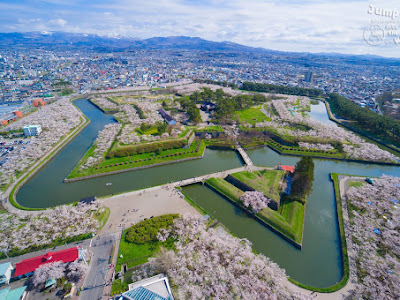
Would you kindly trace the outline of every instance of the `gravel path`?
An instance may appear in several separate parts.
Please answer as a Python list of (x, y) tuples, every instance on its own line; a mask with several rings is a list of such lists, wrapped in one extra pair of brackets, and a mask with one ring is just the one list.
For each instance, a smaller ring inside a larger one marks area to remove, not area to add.
[(123, 194), (101, 199), (100, 201), (102, 205), (110, 208), (111, 212), (108, 221), (99, 233), (99, 234), (103, 234), (107, 232), (114, 232), (122, 229), (122, 227), (127, 228), (144, 219), (152, 216), (156, 216), (173, 213), (184, 214), (201, 215), (198, 211), (189, 204), (188, 204), (179, 191), (167, 185), (142, 190), (130, 192)]

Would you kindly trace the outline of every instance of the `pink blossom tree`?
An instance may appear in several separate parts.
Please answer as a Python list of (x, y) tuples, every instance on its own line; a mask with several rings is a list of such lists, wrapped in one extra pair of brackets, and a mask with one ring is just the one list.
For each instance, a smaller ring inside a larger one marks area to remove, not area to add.
[(53, 278), (58, 279), (64, 277), (65, 265), (62, 261), (56, 261), (58, 262), (54, 262), (46, 264), (40, 266), (36, 269), (32, 278), (32, 284), (36, 287), (41, 286), (39, 285), (43, 284), (49, 279)]
[(68, 279), (68, 280), (77, 282), (81, 278), (87, 273), (89, 268), (88, 267), (86, 264), (79, 262), (72, 262), (70, 263), (69, 263), (66, 269), (66, 275)]
[(175, 291), (176, 299), (284, 299), (311, 299), (306, 295), (295, 293), (286, 286), (286, 275), (284, 270), (263, 255), (256, 254), (252, 251), (251, 244), (248, 240), (234, 237), (221, 228), (214, 229), (208, 228), (201, 219), (191, 216), (185, 216), (175, 220), (170, 232), (171, 236), (176, 236), (175, 251), (162, 249), (155, 257), (150, 259), (148, 263), (134, 273), (132, 279), (135, 281), (162, 272), (166, 273), (170, 279)]
[(357, 188), (350, 188), (347, 192), (346, 197), (352, 209), (349, 213), (351, 218), (350, 227), (351, 251), (355, 254), (354, 261), (354, 265), (350, 266), (358, 276), (358, 283), (349, 295), (348, 299), (399, 299), (400, 290), (400, 210), (398, 206), (400, 199), (400, 178), (394, 177), (384, 176), (374, 180), (373, 184), (365, 184)]
[(270, 201), (271, 200), (266, 197), (265, 197), (263, 193), (258, 191), (246, 191), (240, 198), (240, 199), (246, 207), (251, 207), (251, 208), (255, 214), (256, 213), (261, 210), (267, 207), (267, 206)]

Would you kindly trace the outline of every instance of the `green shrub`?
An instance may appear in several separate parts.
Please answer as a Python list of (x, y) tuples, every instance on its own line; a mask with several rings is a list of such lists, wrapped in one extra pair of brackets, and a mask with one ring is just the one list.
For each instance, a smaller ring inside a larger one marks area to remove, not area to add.
[(123, 157), (130, 156), (138, 154), (149, 153), (153, 152), (160, 155), (163, 150), (178, 149), (188, 144), (186, 140), (171, 140), (173, 141), (168, 141), (157, 143), (152, 143), (132, 146), (120, 148), (114, 151), (110, 151), (107, 155), (108, 158), (114, 157)]
[(149, 242), (157, 240), (157, 234), (160, 228), (166, 228), (172, 225), (175, 218), (179, 216), (178, 214), (168, 214), (170, 215), (165, 215), (145, 220), (129, 228), (127, 232), (125, 237), (127, 241), (139, 244), (143, 244)]
[(70, 282), (66, 282), (64, 285), (63, 289), (65, 293), (69, 293), (70, 292), (72, 288), (72, 284)]

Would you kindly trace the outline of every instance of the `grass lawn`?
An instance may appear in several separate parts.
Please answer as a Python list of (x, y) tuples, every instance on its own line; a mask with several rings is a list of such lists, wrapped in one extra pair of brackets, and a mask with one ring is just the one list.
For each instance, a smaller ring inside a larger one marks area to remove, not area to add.
[(225, 195), (229, 198), (235, 201), (240, 201), (239, 199), (244, 192), (234, 186), (222, 178), (211, 178), (206, 181), (207, 184), (220, 192)]
[(178, 136), (178, 138), (182, 138), (186, 136), (190, 130), (191, 128), (188, 127), (184, 129)]
[(297, 201), (284, 201), (281, 204), (281, 214), (290, 225), (291, 227), (291, 231), (294, 236), (294, 240), (300, 244), (302, 240), (303, 228), (304, 215), (305, 211), (305, 205)]
[(81, 164), (85, 163), (86, 159), (93, 153), (94, 148), (92, 147), (74, 169), (67, 178), (76, 178), (84, 176), (89, 176), (97, 174), (101, 174), (115, 171), (162, 163), (177, 161), (187, 158), (196, 157), (201, 157), (205, 150), (205, 145), (203, 141), (195, 140), (188, 149), (176, 149), (164, 150), (158, 156), (154, 153), (144, 153), (125, 157), (105, 159), (96, 167), (94, 167), (80, 171), (79, 170)]
[(124, 275), (123, 279), (125, 279), (122, 282), (122, 278), (115, 280), (112, 285), (112, 292), (111, 290), (112, 295), (119, 294), (128, 290), (130, 282), (131, 283), (132, 283), (132, 279), (131, 279), (134, 270), (128, 270)]
[(216, 126), (207, 126), (203, 128), (199, 129), (194, 130), (197, 132), (223, 132), (223, 128), (219, 125), (214, 125)]
[(104, 209), (101, 213), (98, 211), (95, 212), (93, 217), (99, 222), (99, 226), (98, 230), (102, 229), (106, 223), (110, 214), (110, 209), (108, 207), (104, 207)]
[(349, 189), (351, 187), (355, 187), (357, 188), (365, 184), (365, 182), (361, 181), (348, 181), (348, 185)]
[(285, 171), (279, 170), (263, 170), (254, 172), (244, 171), (232, 174), (230, 175), (232, 176), (253, 188), (264, 193), (268, 197), (280, 203), (280, 183), (282, 180)]
[[(138, 244), (131, 242), (129, 242), (125, 239), (126, 231), (125, 232), (121, 239), (117, 262), (115, 271), (117, 272), (121, 271), (121, 266), (126, 263), (128, 269), (133, 267), (139, 265), (143, 264), (147, 262), (149, 257), (152, 257), (159, 249), (162, 244), (161, 242), (151, 242), (143, 244)], [(122, 253), (122, 258), (120, 257)]]
[[(157, 251), (162, 247), (169, 249), (174, 249), (174, 243), (175, 241), (171, 238), (164, 242), (157, 241), (153, 241), (142, 244), (137, 244), (126, 240), (126, 235), (129, 229), (126, 229), (123, 234), (121, 238), (117, 261), (115, 271), (116, 273), (121, 271), (121, 266), (126, 264), (128, 269), (141, 265), (147, 262), (149, 258), (154, 256)], [(126, 291), (128, 288), (128, 284), (131, 283), (131, 279), (133, 270), (128, 270), (124, 275), (124, 282), (119, 279), (113, 282), (112, 290), (112, 294), (117, 294)]]
[(141, 135), (150, 135), (154, 134), (158, 132), (158, 130), (156, 126), (153, 126), (149, 128), (142, 132), (141, 130), (137, 129), (136, 132)]
[(237, 116), (238, 117), (240, 122), (243, 123), (256, 124), (254, 123), (266, 121), (271, 121), (271, 119), (265, 115), (265, 114), (260, 111), (260, 106), (256, 107), (254, 107), (239, 111), (235, 112), (235, 116)]
[[(305, 207), (302, 203), (296, 201), (280, 201), (280, 192), (279, 182), (283, 175), (283, 171), (271, 170), (262, 170), (264, 171), (250, 172), (245, 171), (232, 174), (236, 178), (250, 185), (257, 190), (264, 192), (265, 191), (276, 196), (278, 194), (278, 201), (281, 202), (279, 211), (274, 211), (268, 207), (256, 213), (256, 216), (291, 240), (298, 244), (302, 243), (303, 226)], [(238, 204), (244, 210), (252, 214), (251, 210), (244, 206), (239, 197), (243, 194), (243, 191), (237, 188), (223, 179), (221, 178), (211, 178), (206, 181), (206, 184)], [(272, 191), (274, 187), (276, 191)]]

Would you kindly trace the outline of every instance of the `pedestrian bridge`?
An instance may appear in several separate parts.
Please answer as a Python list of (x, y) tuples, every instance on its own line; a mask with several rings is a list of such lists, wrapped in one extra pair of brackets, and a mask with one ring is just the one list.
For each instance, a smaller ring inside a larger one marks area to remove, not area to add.
[(238, 152), (241, 156), (244, 162), (247, 166), (251, 166), (255, 165), (253, 163), (246, 152), (245, 151), (239, 144), (236, 144), (235, 148), (236, 148)]
[(208, 179), (215, 177), (219, 177), (224, 178), (228, 175), (230, 174), (239, 172), (244, 171), (252, 171), (264, 169), (266, 168), (257, 167), (253, 165), (254, 166), (246, 166), (238, 168), (232, 169), (227, 170), (215, 173), (187, 179), (168, 184), (170, 186), (176, 187), (181, 186), (185, 186), (197, 183), (201, 183), (207, 180)]

